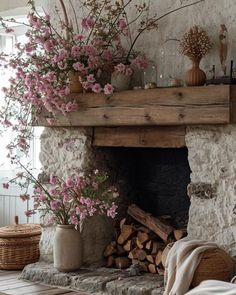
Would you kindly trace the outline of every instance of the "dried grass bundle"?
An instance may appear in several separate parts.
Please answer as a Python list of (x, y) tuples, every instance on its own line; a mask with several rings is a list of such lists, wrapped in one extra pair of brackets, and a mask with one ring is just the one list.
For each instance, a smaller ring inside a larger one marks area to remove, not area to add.
[(204, 29), (199, 26), (194, 25), (189, 31), (185, 33), (180, 41), (179, 47), (180, 53), (187, 56), (191, 59), (196, 59), (196, 58), (200, 60), (203, 56), (205, 56), (212, 47), (212, 43), (207, 33)]

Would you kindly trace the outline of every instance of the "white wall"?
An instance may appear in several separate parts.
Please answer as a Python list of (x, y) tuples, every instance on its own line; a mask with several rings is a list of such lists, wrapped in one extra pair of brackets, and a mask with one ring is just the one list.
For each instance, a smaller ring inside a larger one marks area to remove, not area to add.
[[(215, 64), (217, 69), (221, 70), (218, 55), (218, 35), (220, 24), (225, 23), (229, 32), (229, 40), (230, 44), (229, 53), (229, 60), (234, 58), (236, 63), (236, 0), (205, 0), (205, 2), (199, 4), (179, 11), (163, 19), (159, 23), (159, 27), (157, 31), (147, 33), (141, 38), (137, 44), (136, 49), (145, 51), (149, 58), (156, 62), (160, 72), (175, 74), (175, 76), (181, 77), (185, 71), (189, 66), (188, 58), (184, 57), (178, 55), (177, 46), (177, 42), (169, 42), (165, 48), (167, 53), (164, 61), (160, 56), (160, 51), (163, 47), (163, 43), (170, 38), (175, 38), (179, 39), (183, 33), (195, 24), (200, 25), (207, 29), (211, 38), (214, 42), (214, 47), (209, 55), (202, 61), (202, 67), (207, 71)], [(181, 2), (184, 4), (194, 2), (194, 0), (150, 0), (152, 7), (152, 11), (157, 13), (157, 15), (161, 15), (166, 12), (179, 6)], [(54, 6), (60, 3), (56, 0), (42, 0), (42, 4), (52, 16), (54, 12)], [(81, 11), (78, 0), (72, 0), (77, 12)], [(177, 54), (173, 57), (168, 55), (171, 51)], [(69, 7), (70, 15), (73, 16), (71, 9)], [(134, 3), (140, 2), (138, 0), (134, 1)], [(68, 5), (68, 0), (64, 2)]]

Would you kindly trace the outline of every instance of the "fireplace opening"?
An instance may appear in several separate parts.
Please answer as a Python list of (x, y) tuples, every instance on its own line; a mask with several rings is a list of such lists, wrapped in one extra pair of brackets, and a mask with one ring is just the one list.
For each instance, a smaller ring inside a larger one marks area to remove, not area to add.
[(103, 155), (102, 162), (112, 174), (113, 183), (118, 186), (121, 194), (120, 207), (120, 214), (125, 214), (128, 205), (134, 203), (147, 212), (149, 212), (156, 217), (165, 215), (169, 215), (174, 219), (178, 226), (183, 226), (187, 224), (190, 201), (187, 195), (187, 186), (190, 182), (190, 169), (188, 161), (188, 152), (187, 148), (112, 148), (97, 148), (97, 152)]

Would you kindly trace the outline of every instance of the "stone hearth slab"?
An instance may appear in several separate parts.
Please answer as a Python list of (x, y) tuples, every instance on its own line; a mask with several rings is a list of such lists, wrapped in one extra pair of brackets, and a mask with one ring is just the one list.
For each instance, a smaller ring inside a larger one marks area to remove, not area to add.
[(26, 280), (36, 282), (40, 282), (52, 285), (68, 287), (77, 290), (88, 292), (92, 294), (99, 295), (162, 295), (164, 291), (163, 286), (163, 276), (150, 274), (146, 274), (139, 276), (130, 277), (127, 271), (114, 269), (100, 268), (94, 269), (90, 268), (86, 269), (82, 269), (76, 272), (68, 273), (60, 273), (50, 264), (43, 262), (40, 262), (32, 264), (25, 267), (20, 278)]

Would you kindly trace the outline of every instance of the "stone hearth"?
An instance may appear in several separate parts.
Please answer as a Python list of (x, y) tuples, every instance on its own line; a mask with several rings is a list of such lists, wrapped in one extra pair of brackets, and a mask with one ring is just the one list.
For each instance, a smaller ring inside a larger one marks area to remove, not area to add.
[(140, 276), (130, 277), (127, 271), (103, 268), (92, 268), (82, 269), (76, 272), (70, 273), (60, 273), (54, 268), (52, 264), (42, 262), (29, 265), (24, 269), (21, 278), (35, 282), (39, 281), (47, 284), (67, 287), (75, 290), (86, 291), (92, 294), (99, 295), (162, 295), (164, 290), (163, 285), (163, 277), (158, 275), (147, 274)]

